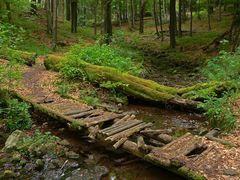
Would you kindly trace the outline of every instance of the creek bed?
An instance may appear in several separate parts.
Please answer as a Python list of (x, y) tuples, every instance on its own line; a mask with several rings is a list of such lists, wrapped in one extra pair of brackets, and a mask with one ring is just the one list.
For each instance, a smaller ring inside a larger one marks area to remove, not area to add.
[(95, 166), (102, 166), (106, 167), (109, 171), (108, 175), (103, 177), (102, 179), (106, 180), (110, 179), (111, 180), (123, 179), (130, 180), (140, 179), (149, 180), (169, 179), (174, 180), (182, 180), (183, 178), (176, 175), (161, 168), (157, 167), (142, 160), (126, 153), (120, 151), (114, 152), (105, 148), (100, 144), (96, 142), (88, 142), (86, 137), (83, 137), (80, 133), (75, 131), (71, 131), (58, 124), (57, 122), (51, 121), (44, 126), (43, 127), (41, 122), (46, 120), (38, 115), (38, 117), (35, 116), (35, 119), (42, 119), (39, 121), (37, 126), (41, 127), (43, 131), (50, 131), (55, 135), (59, 137), (68, 141), (71, 145), (74, 152), (79, 153), (83, 162), (83, 166), (86, 168), (91, 168)]
[[(71, 146), (71, 150), (80, 155), (79, 161), (80, 169), (85, 171), (86, 174), (91, 174), (91, 170), (101, 167), (108, 169), (108, 174), (104, 176), (100, 179), (107, 180), (123, 179), (130, 180), (140, 179), (149, 180), (169, 179), (174, 180), (181, 180), (182, 178), (163, 169), (152, 165), (140, 159), (126, 153), (120, 151), (114, 152), (103, 147), (102, 145), (95, 142), (89, 142), (89, 139), (88, 139), (78, 132), (69, 130), (62, 125), (55, 121), (49, 121), (49, 118), (42, 114), (34, 112), (32, 117), (35, 121), (35, 125), (33, 129), (39, 129), (44, 132), (52, 132), (52, 134), (68, 141)], [(137, 118), (141, 119), (147, 122), (153, 122), (156, 128), (164, 128), (170, 129), (175, 133), (183, 133), (189, 131), (197, 134), (199, 129), (205, 126), (204, 119), (200, 115), (172, 110), (164, 109), (157, 107), (130, 104), (124, 108), (130, 111), (135, 111)], [(41, 173), (36, 172), (33, 177), (41, 177)], [(54, 179), (67, 179), (67, 178), (60, 176)], [(2, 147), (4, 142), (0, 140), (0, 147)], [(83, 179), (89, 179), (89, 177), (83, 177)], [(102, 173), (100, 168), (98, 173)], [(27, 177), (31, 178), (32, 174)], [(76, 170), (72, 171), (76, 173)], [(84, 175), (84, 172), (80, 172)]]
[(132, 111), (135, 113), (137, 118), (146, 122), (151, 122), (155, 125), (153, 127), (157, 129), (168, 129), (171, 135), (175, 135), (178, 136), (183, 134), (187, 132), (191, 132), (193, 134), (198, 134), (203, 130), (207, 128), (207, 122), (205, 118), (200, 114), (199, 114), (192, 112), (185, 112), (172, 109), (163, 108), (144, 104), (145, 105), (137, 104), (129, 104), (129, 105), (123, 108), (123, 109), (128, 111)]

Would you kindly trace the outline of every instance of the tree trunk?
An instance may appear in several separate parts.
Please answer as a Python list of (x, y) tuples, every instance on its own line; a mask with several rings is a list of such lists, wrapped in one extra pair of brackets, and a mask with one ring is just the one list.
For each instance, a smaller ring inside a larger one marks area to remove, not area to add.
[(176, 31), (175, 33), (176, 27), (176, 0), (170, 0), (170, 23), (169, 27), (170, 35), (170, 46), (171, 48), (175, 48), (176, 46)]
[(139, 12), (140, 18), (139, 16), (140, 20), (140, 24), (139, 31), (140, 34), (144, 33), (144, 23), (145, 9), (146, 1), (144, 0), (140, 0), (140, 14)]
[(53, 0), (46, 0), (46, 8), (47, 14), (46, 12), (47, 16), (47, 32), (48, 34), (52, 34), (53, 31), (52, 26), (52, 22), (53, 18), (52, 17), (52, 13), (51, 8), (52, 10), (51, 5), (52, 4), (51, 1)]
[(197, 16), (200, 21), (201, 19), (201, 14), (200, 16), (201, 6), (201, 0), (198, 0), (197, 5)]
[(179, 32), (178, 34), (181, 38), (182, 34), (182, 0), (179, 0), (179, 13), (178, 17), (179, 23), (178, 22)]
[(156, 9), (156, 0), (153, 0), (153, 11), (155, 23), (155, 27), (157, 36), (160, 37), (160, 34), (158, 28), (158, 24), (159, 26), (158, 21), (159, 23)]
[[(229, 86), (223, 82), (217, 82), (203, 83), (197, 84), (193, 86), (179, 89), (172, 87), (162, 85), (150, 80), (143, 79), (129, 74), (127, 73), (123, 73), (113, 68), (105, 66), (100, 66), (87, 63), (84, 61), (79, 61), (79, 68), (85, 72), (87, 77), (91, 77), (92, 82), (100, 84), (107, 81), (113, 82), (120, 82), (122, 83), (118, 86), (118, 90), (124, 93), (129, 96), (140, 99), (152, 102), (167, 103), (181, 107), (189, 108), (193, 109), (197, 107), (198, 101), (189, 100), (192, 98), (187, 95), (192, 93), (189, 92), (194, 92), (198, 90), (202, 90), (214, 92), (220, 91), (220, 89)], [(51, 69), (57, 71), (59, 70), (59, 63), (65, 58), (63, 57), (53, 55), (49, 55), (44, 62), (46, 68)]]
[(105, 42), (106, 44), (110, 44), (112, 35), (112, 13), (111, 6), (112, 0), (104, 0), (104, 28)]
[(219, 0), (219, 21), (223, 20), (222, 19), (222, 0)]
[(190, 0), (190, 32), (189, 33), (191, 34), (189, 34), (192, 38), (192, 32), (193, 26), (192, 28), (193, 24), (193, 18), (192, 5), (192, 0)]
[(96, 37), (97, 33), (97, 12), (99, 1), (97, 0), (94, 5), (94, 34)]
[(121, 27), (122, 21), (122, 3), (120, 0), (118, 3), (117, 12), (118, 10), (117, 14), (117, 18), (118, 26)]
[(66, 0), (66, 20), (69, 21), (71, 20), (71, 0)]
[(52, 0), (53, 2), (53, 21), (52, 19), (53, 24), (52, 27), (53, 31), (52, 46), (53, 51), (56, 51), (57, 45), (57, 14), (58, 0)]
[(76, 33), (77, 31), (77, 19), (78, 15), (77, 10), (78, 12), (77, 7), (77, 0), (72, 0), (71, 5), (71, 31), (72, 33)]
[(162, 20), (163, 22), (162, 17), (163, 3), (163, 1), (161, 0), (159, 0), (159, 19), (160, 23), (161, 37), (162, 42), (164, 39), (163, 28), (163, 24)]
[(231, 51), (235, 51), (236, 49), (240, 44), (240, 2), (235, 2), (234, 5), (234, 14), (231, 27), (230, 30), (230, 37), (229, 37), (231, 45)]
[(208, 0), (208, 30), (211, 31), (211, 0)]
[(12, 21), (11, 8), (10, 2), (6, 2), (5, 5), (6, 3), (6, 8), (7, 12), (8, 22), (11, 23)]

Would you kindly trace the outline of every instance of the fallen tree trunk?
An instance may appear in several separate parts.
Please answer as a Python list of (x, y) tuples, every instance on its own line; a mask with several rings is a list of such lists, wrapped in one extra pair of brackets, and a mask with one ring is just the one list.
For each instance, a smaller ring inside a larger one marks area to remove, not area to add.
[(23, 51), (15, 50), (8, 48), (0, 48), (0, 58), (9, 60), (10, 61), (14, 60), (18, 62), (22, 62), (30, 66), (31, 66), (36, 63), (35, 62), (35, 61), (37, 57), (37, 54), (36, 53), (32, 53)]
[[(86, 74), (90, 81), (100, 84), (107, 81), (113, 82), (120, 82), (118, 89), (127, 95), (130, 96), (148, 101), (154, 102), (167, 103), (181, 107), (192, 109), (196, 109), (199, 101), (195, 101), (188, 97), (189, 92), (201, 89), (208, 89), (213, 87), (213, 91), (224, 85), (223, 83), (213, 82), (215, 83), (203, 83), (193, 86), (186, 88), (177, 89), (177, 88), (161, 85), (151, 80), (144, 79), (125, 73), (121, 72), (114, 68), (104, 66), (100, 66), (87, 63), (84, 61), (79, 61), (79, 66)], [(59, 63), (65, 58), (53, 55), (49, 55), (44, 62), (46, 68), (50, 70), (59, 71), (60, 69)]]

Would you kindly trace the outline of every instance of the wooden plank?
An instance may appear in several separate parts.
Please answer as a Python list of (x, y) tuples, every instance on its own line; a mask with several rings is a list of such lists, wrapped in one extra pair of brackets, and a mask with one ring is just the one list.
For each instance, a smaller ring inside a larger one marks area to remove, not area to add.
[(97, 110), (88, 110), (90, 111), (82, 112), (77, 114), (71, 115), (71, 118), (77, 119), (82, 118), (88, 116), (96, 111)]
[(128, 140), (127, 139), (126, 137), (124, 138), (122, 138), (112, 146), (116, 149), (117, 149)]
[(114, 125), (117, 125), (122, 123), (126, 121), (129, 121), (135, 119), (136, 116), (134, 115), (128, 115), (130, 114), (127, 115), (121, 119), (115, 122)]
[(134, 120), (127, 122), (129, 121), (125, 122), (124, 122), (120, 124), (113, 126), (107, 128), (102, 130), (101, 133), (105, 134), (112, 131), (123, 127), (131, 123), (136, 122), (142, 122), (142, 121), (134, 119)]
[(203, 146), (202, 142), (202, 138), (198, 136), (195, 136), (189, 133), (186, 133), (185, 135), (179, 138), (164, 146), (163, 147), (154, 149), (152, 152), (155, 156), (161, 159), (169, 159), (167, 160), (175, 159), (178, 157), (187, 155), (195, 149)]
[(111, 141), (117, 141), (121, 139), (121, 138), (128, 137), (132, 135), (137, 132), (138, 132), (143, 129), (147, 127), (151, 127), (152, 125), (152, 123), (142, 123), (136, 126), (126, 130), (114, 135), (109, 137), (105, 139), (106, 141), (110, 140)]
[(123, 116), (122, 114), (117, 114), (109, 113), (109, 114), (105, 116), (106, 115), (104, 115), (100, 117), (95, 117), (87, 119), (84, 119), (84, 124), (85, 122), (86, 127), (88, 127), (104, 122), (110, 121)]
[(106, 133), (107, 136), (111, 136), (118, 133), (133, 127), (137, 125), (142, 123), (142, 121), (133, 121), (135, 122), (130, 122), (130, 123), (120, 128), (116, 129), (115, 129), (112, 131)]
[(92, 109), (90, 106), (89, 108), (81, 109), (77, 109), (69, 111), (64, 113), (65, 116), (70, 116), (84, 112), (92, 110)]

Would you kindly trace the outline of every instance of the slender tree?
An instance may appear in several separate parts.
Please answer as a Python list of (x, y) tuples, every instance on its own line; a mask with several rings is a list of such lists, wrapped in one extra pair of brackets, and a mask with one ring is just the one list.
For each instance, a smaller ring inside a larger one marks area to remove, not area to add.
[(192, 36), (193, 31), (192, 33), (193, 29), (192, 31), (193, 27), (193, 10), (192, 5), (193, 7), (192, 0), (190, 0), (190, 30), (189, 35)]
[(5, 4), (6, 4), (6, 8), (7, 12), (8, 22), (10, 22), (11, 24), (12, 20), (11, 9), (11, 5), (9, 1), (6, 1)]
[(69, 21), (70, 21), (71, 17), (71, 0), (66, 0), (66, 20)]
[(156, 8), (156, 0), (153, 0), (153, 11), (155, 24), (156, 34), (159, 38), (160, 37), (159, 28), (158, 30), (159, 22)]
[(163, 19), (162, 15), (163, 5), (163, 1), (161, 0), (159, 0), (159, 21), (160, 23), (161, 37), (162, 42), (164, 40), (163, 27), (163, 23), (162, 20), (163, 22), (162, 17)]
[(57, 22), (58, 18), (57, 17), (59, 16), (57, 16), (58, 0), (52, 0), (53, 2), (53, 8), (52, 6), (53, 10), (53, 19), (52, 23), (53, 21), (52, 26), (53, 34), (52, 43), (52, 47), (53, 51), (56, 51), (57, 45)]
[(79, 1), (75, 0), (71, 0), (71, 31), (72, 33), (76, 33), (77, 31), (77, 25), (78, 11), (78, 4), (77, 2)]
[(212, 9), (211, 4), (211, 0), (208, 0), (207, 8), (208, 14), (208, 30), (211, 31), (211, 7)]
[(223, 20), (222, 19), (222, 0), (219, 0), (219, 21)]
[(181, 38), (182, 34), (182, 0), (179, 0), (179, 7), (178, 12), (179, 10), (178, 14), (179, 12), (178, 17), (179, 22), (178, 25), (178, 29), (179, 33), (178, 34)]
[(170, 46), (171, 48), (175, 48), (176, 46), (176, 0), (170, 0), (170, 23), (169, 27), (170, 35)]
[(111, 42), (112, 32), (112, 14), (111, 10), (112, 11), (111, 7), (112, 3), (112, 0), (103, 0), (104, 4), (104, 31), (105, 39), (105, 43), (108, 44)]
[(46, 12), (47, 16), (47, 32), (48, 34), (52, 34), (53, 31), (52, 26), (52, 22), (53, 18), (52, 13), (52, 9), (51, 4), (52, 6), (52, 0), (46, 0), (46, 8), (47, 14)]
[(140, 10), (139, 14), (140, 18), (139, 16), (140, 21), (139, 32), (140, 34), (144, 33), (144, 22), (145, 10), (146, 0), (140, 0)]

